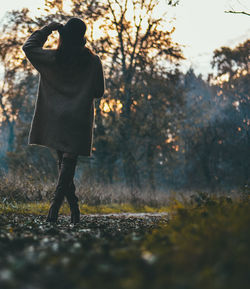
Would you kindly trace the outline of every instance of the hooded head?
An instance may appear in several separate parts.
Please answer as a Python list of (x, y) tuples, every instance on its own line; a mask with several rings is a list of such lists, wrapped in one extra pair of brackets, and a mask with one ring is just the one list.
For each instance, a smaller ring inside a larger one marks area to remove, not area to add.
[[(67, 23), (58, 28), (59, 36), (60, 34), (57, 50), (57, 54), (56, 58), (59, 64), (64, 66), (73, 67), (85, 65), (89, 58), (89, 53), (93, 54), (91, 50), (85, 47), (86, 42), (86, 38), (84, 37), (86, 30), (86, 25), (81, 19), (73, 17), (73, 18), (69, 19)], [(83, 47), (85, 52), (83, 54)]]
[(85, 45), (86, 41), (86, 40), (84, 37), (86, 30), (86, 25), (81, 19), (74, 17), (70, 19), (69, 19), (67, 23), (59, 28), (58, 31), (62, 40), (65, 44), (67, 43), (70, 45)]

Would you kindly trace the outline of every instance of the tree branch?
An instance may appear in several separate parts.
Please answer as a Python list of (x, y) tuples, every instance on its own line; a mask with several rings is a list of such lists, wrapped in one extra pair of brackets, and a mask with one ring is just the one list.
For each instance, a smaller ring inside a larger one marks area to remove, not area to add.
[[(120, 42), (121, 48), (122, 60), (122, 64), (124, 75), (126, 74), (127, 68), (126, 70), (125, 56), (124, 45), (122, 36), (123, 30), (123, 28), (122, 23), (125, 12), (127, 10), (127, 7), (125, 5), (125, 11), (122, 13), (122, 11), (121, 12), (122, 14), (121, 17), (120, 21), (118, 23), (115, 12), (110, 1), (108, 1), (108, 5), (111, 11), (114, 21), (118, 35), (118, 37)], [(121, 23), (121, 27), (119, 27), (119, 23)], [(127, 4), (127, 0), (126, 3), (124, 4)]]
[(226, 13), (239, 14), (243, 14), (249, 16), (250, 16), (250, 13), (243, 11), (236, 11), (231, 10), (227, 11), (223, 11)]

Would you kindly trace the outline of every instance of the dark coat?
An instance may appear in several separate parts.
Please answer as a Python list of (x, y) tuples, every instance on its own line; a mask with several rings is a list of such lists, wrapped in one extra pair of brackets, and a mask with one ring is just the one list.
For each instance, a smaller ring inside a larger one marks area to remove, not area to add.
[(25, 43), (22, 48), (31, 63), (39, 73), (39, 84), (34, 113), (29, 134), (28, 141), (28, 145), (39, 145), (61, 150), (62, 151), (75, 153), (85, 156), (92, 156), (93, 132), (94, 118), (95, 98), (102, 98), (105, 88), (105, 82), (101, 60), (96, 54), (92, 54), (84, 45), (82, 48), (82, 53), (88, 53), (89, 61), (76, 73), (63, 70), (57, 65), (55, 57), (56, 49), (44, 49), (43, 46), (51, 32), (50, 27), (46, 26), (32, 33)]

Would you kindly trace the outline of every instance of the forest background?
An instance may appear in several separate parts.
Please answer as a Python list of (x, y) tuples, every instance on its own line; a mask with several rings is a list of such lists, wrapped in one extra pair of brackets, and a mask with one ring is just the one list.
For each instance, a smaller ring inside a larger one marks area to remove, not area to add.
[[(249, 147), (250, 108), (249, 95), (250, 64), (249, 60), (250, 39), (238, 44), (233, 48), (220, 46), (214, 51), (211, 66), (213, 72), (205, 79), (201, 74), (197, 75), (192, 68), (185, 72), (180, 69), (180, 63), (185, 58), (181, 46), (171, 38), (175, 30), (167, 16), (159, 17), (155, 11), (162, 5), (162, 9), (167, 11), (168, 7), (178, 5), (178, 1), (165, 1), (149, 0), (143, 1), (89, 0), (85, 1), (71, 0), (72, 9), (69, 13), (64, 11), (63, 1), (45, 0), (39, 16), (31, 17), (28, 8), (10, 11), (2, 20), (0, 39), (0, 62), (3, 69), (0, 91), (0, 145), (1, 176), (8, 174), (25, 182), (41, 183), (42, 187), (38, 194), (31, 194), (28, 198), (47, 197), (46, 183), (55, 181), (57, 175), (55, 151), (36, 146), (27, 146), (27, 140), (35, 104), (38, 81), (38, 74), (27, 60), (21, 49), (22, 44), (33, 31), (53, 21), (58, 21), (64, 24), (71, 16), (84, 17), (87, 27), (87, 46), (97, 53), (103, 61), (106, 80), (106, 90), (103, 98), (95, 101), (95, 122), (93, 156), (89, 158), (79, 157), (76, 178), (78, 183), (93, 187), (116, 186), (129, 188), (134, 193), (148, 189), (153, 194), (158, 191), (231, 191), (249, 187), (250, 166)], [(56, 47), (57, 32), (53, 32), (45, 47)]]

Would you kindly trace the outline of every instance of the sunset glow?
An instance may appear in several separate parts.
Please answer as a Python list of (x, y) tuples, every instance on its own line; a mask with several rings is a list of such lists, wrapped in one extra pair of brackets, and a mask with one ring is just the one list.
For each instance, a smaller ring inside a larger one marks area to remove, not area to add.
[[(173, 35), (173, 40), (178, 42), (183, 46), (184, 54), (187, 59), (182, 62), (182, 68), (186, 70), (192, 65), (196, 71), (206, 74), (211, 70), (210, 63), (213, 50), (223, 45), (228, 46), (233, 46), (247, 38), (250, 34), (249, 17), (242, 15), (234, 15), (225, 13), (224, 10), (250, 10), (250, 2), (247, 0), (238, 1), (234, 0), (181, 0), (176, 7), (167, 7), (167, 13), (164, 17), (170, 22), (168, 29), (172, 26), (177, 27)], [(6, 11), (13, 9), (20, 9), (24, 7), (28, 7), (32, 16), (39, 15), (45, 12), (41, 8), (44, 0), (10, 0), (1, 2), (0, 19)], [(158, 17), (165, 8), (166, 2), (161, 0), (161, 4), (156, 7), (154, 13)], [(99, 38), (102, 34), (99, 28), (100, 23), (96, 23), (93, 28), (94, 37)], [(62, 5), (65, 12), (69, 12), (71, 7), (70, 0), (64, 0)], [(130, 19), (133, 15), (131, 9), (128, 9), (126, 15)], [(90, 28), (85, 32), (90, 35)], [(136, 22), (139, 21), (138, 15), (136, 15)], [(211, 23), (211, 15), (213, 20)]]
[(111, 111), (119, 113), (121, 113), (123, 105), (122, 104), (120, 101), (121, 100), (109, 99), (111, 100), (101, 99), (100, 103), (100, 107), (103, 112), (108, 113)]
[(168, 137), (165, 141), (165, 143), (170, 143), (175, 141), (175, 138), (173, 138), (172, 134), (168, 134)]
[[(231, 5), (235, 5), (235, 1), (228, 1), (224, 0), (219, 3), (214, 0), (209, 1), (201, 0), (189, 0), (188, 4), (183, 0), (175, 7), (167, 6), (165, 1), (159, 1), (159, 4), (152, 10), (152, 16), (156, 18), (162, 17), (164, 20), (159, 28), (165, 31), (174, 31), (173, 35), (173, 39), (187, 46), (183, 46), (184, 54), (187, 58), (187, 62), (192, 61), (188, 54), (186, 56), (184, 51), (188, 51), (191, 46), (194, 53), (204, 53), (198, 49), (198, 44), (203, 46), (205, 42), (209, 48), (212, 54), (211, 46), (219, 45), (218, 39), (226, 39), (221, 31), (222, 24), (219, 25), (218, 19), (237, 19), (237, 21), (227, 21), (227, 30), (223, 29), (228, 40), (228, 32), (230, 25), (233, 25), (230, 36), (234, 34), (235, 28), (239, 32), (238, 26), (245, 27), (242, 23), (246, 23), (243, 16), (240, 20), (237, 16), (225, 14), (224, 10)], [(128, 1), (128, 6), (124, 17), (130, 21), (131, 27), (130, 28), (132, 41), (135, 41), (136, 29), (136, 25), (142, 24), (141, 34), (145, 33), (147, 27), (149, 15), (148, 16), (145, 7), (141, 8), (139, 3), (133, 4), (133, 1)], [(86, 35), (89, 41), (98, 39), (104, 37), (107, 32), (114, 40), (118, 37), (115, 25), (112, 21), (112, 12), (107, 12), (105, 21), (99, 20), (95, 21), (92, 25), (87, 26)], [(12, 9), (20, 9), (26, 6), (30, 11), (30, 15), (33, 17), (56, 12), (56, 8), (44, 9), (44, 0), (35, 0), (17, 1), (11, 0), (2, 4), (2, 13)], [(119, 100), (109, 99), (101, 100), (100, 107), (103, 112), (107, 115), (110, 111), (121, 113), (123, 105)], [(58, 31), (54, 31), (48, 38), (45, 48), (57, 48)], [(57, 1), (57, 3), (64, 12), (69, 14), (72, 8), (72, 4), (71, 0)], [(227, 73), (210, 82), (213, 84), (221, 84), (229, 80), (230, 75)], [(20, 53), (17, 53), (11, 61), (18, 65), (26, 58), (20, 48)], [(124, 7), (125, 0), (118, 3), (113, 3), (112, 9), (117, 13)], [(248, 74), (246, 69), (238, 72), (235, 77)], [(210, 13), (213, 17), (213, 21), (208, 21), (207, 16)], [(164, 142), (171, 143), (175, 139), (170, 137)], [(136, 102), (135, 101), (130, 109), (136, 111)], [(152, 50), (147, 54), (153, 56), (157, 51)], [(233, 105), (238, 108), (239, 102), (234, 101)], [(149, 93), (146, 98), (149, 100), (153, 97)], [(182, 61), (181, 64), (184, 69), (186, 64)], [(125, 90), (121, 85), (120, 91), (121, 93)], [(212, 37), (217, 38), (213, 45)], [(135, 12), (132, 5), (136, 5), (136, 10)], [(215, 34), (218, 28), (220, 35)], [(202, 11), (206, 8), (206, 14)], [(190, 17), (190, 12), (192, 12), (192, 17)], [(135, 53), (140, 52), (136, 49)], [(222, 94), (221, 90), (218, 95)], [(107, 27), (111, 28), (107, 31)], [(207, 31), (208, 33), (202, 33)]]

